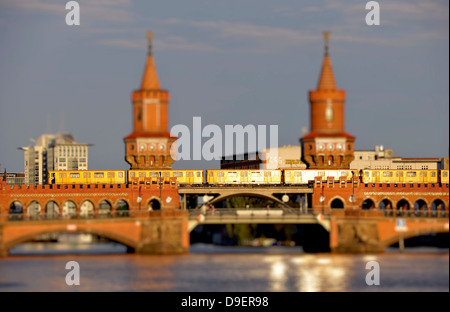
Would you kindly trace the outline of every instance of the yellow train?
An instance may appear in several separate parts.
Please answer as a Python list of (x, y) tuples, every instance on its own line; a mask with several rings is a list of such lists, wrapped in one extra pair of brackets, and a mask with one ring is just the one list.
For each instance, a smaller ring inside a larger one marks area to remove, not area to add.
[(176, 177), (179, 184), (191, 184), (195, 185), (204, 183), (204, 170), (128, 170), (128, 182), (136, 181), (140, 184), (144, 183), (151, 180), (156, 181), (159, 177), (163, 178), (165, 182), (169, 182), (169, 178)]
[(359, 177), (361, 183), (449, 183), (449, 170), (360, 170), (362, 171), (344, 169), (340, 170), (307, 169), (303, 170), (296, 169), (274, 170), (245, 169), (241, 170), (206, 170), (206, 176), (204, 170), (90, 170), (68, 171), (49, 171), (48, 184), (117, 184), (136, 183), (140, 184), (157, 183), (157, 178), (161, 177), (169, 184), (169, 178), (177, 178), (178, 183), (182, 185), (195, 185), (208, 184), (212, 185), (223, 184), (274, 184), (297, 185), (306, 185), (310, 181), (314, 181), (316, 177), (322, 177), (322, 181), (326, 181), (328, 177), (334, 177), (334, 181), (338, 182), (341, 177), (346, 177), (348, 182), (354, 177)]
[[(363, 183), (439, 183), (438, 170), (363, 170), (363, 173), (361, 179)], [(448, 182), (448, 172), (447, 174), (447, 184)]]
[(353, 177), (358, 177), (358, 170), (325, 170), (307, 169), (303, 170), (295, 169), (284, 169), (284, 184), (308, 184), (308, 182), (313, 180), (317, 177), (322, 177), (322, 180), (324, 183), (327, 179), (327, 177), (333, 177), (334, 181), (338, 182), (341, 177), (346, 177), (349, 182)]
[(254, 170), (207, 170), (207, 178), (206, 182), (209, 184), (281, 184), (282, 180), (282, 170)]
[(440, 182), (443, 183), (449, 183), (449, 171), (448, 169), (446, 170), (440, 170)]
[(49, 184), (122, 184), (126, 183), (126, 170), (107, 170), (103, 171), (99, 170), (80, 170), (78, 171), (49, 171)]

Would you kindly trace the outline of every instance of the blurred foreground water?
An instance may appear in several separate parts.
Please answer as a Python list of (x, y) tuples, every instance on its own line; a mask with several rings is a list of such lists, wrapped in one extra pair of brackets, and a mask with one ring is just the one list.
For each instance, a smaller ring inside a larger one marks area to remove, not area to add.
[[(124, 246), (113, 243), (60, 244), (50, 243), (30, 243), (17, 246), (10, 251), (10, 257), (0, 259), (0, 292), (9, 291), (124, 291), (235, 292), (266, 292), (391, 291), (399, 292), (422, 291), (449, 292), (449, 249), (426, 247), (407, 248), (403, 254), (396, 248), (388, 248), (384, 254), (362, 255), (342, 255), (326, 253), (312, 254), (304, 253), (301, 247), (287, 247), (281, 246), (259, 247), (218, 246), (203, 244), (193, 244), (190, 249), (190, 254), (164, 256), (127, 254)], [(70, 286), (66, 285), (66, 274), (70, 271), (65, 268), (67, 261), (77, 261), (80, 266), (80, 286)], [(368, 261), (377, 261), (380, 266), (380, 286), (370, 286), (366, 285), (366, 275), (371, 271), (365, 267)]]

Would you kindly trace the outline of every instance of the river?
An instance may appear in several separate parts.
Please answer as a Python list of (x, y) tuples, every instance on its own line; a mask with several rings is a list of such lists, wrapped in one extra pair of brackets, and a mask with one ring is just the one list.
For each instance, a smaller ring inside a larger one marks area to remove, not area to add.
[[(0, 259), (0, 292), (25, 291), (89, 291), (112, 292), (120, 291), (159, 292), (370, 292), (376, 291), (389, 292), (449, 292), (449, 254), (447, 249), (425, 247), (407, 248), (402, 254), (395, 248), (388, 248), (384, 254), (346, 255), (324, 253), (314, 254), (304, 253), (300, 247), (286, 247), (282, 246), (258, 247), (217, 246), (205, 244), (193, 244), (188, 255), (148, 255), (126, 254), (124, 246), (117, 244), (93, 243), (74, 246), (63, 246), (52, 243), (31, 243), (17, 246), (10, 251), (10, 257)], [(68, 261), (75, 261), (79, 264), (80, 272), (79, 277), (80, 285), (67, 285), (65, 276), (71, 272), (72, 267), (65, 269)], [(373, 267), (365, 268), (368, 261), (375, 261), (379, 266), (379, 285), (367, 285), (366, 276), (375, 272)]]

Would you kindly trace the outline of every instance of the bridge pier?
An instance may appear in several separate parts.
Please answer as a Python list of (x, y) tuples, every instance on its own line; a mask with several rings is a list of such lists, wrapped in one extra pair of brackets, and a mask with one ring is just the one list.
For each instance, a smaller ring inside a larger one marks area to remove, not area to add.
[(378, 231), (377, 220), (346, 219), (339, 219), (335, 220), (331, 220), (330, 243), (330, 248), (332, 252), (341, 253), (383, 253), (385, 246), (380, 241)]
[(139, 254), (184, 254), (189, 252), (188, 211), (155, 211), (150, 213), (149, 218), (141, 220), (141, 232), (140, 239), (134, 251)]

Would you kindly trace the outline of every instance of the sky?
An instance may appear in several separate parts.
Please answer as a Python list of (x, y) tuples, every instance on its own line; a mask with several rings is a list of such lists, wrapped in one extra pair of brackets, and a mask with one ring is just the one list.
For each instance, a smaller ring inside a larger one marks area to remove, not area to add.
[[(330, 30), (330, 55), (338, 88), (346, 90), (346, 131), (356, 136), (355, 150), (373, 149), (376, 144), (392, 149), (397, 157), (447, 157), (449, 149), (449, 2), (444, 0), (426, 1), (380, 1), (380, 25), (366, 25), (366, 1), (230, 0), (225, 1), (201, 0), (143, 1), (121, 0), (80, 0), (80, 26), (66, 26), (66, 1), (52, 0), (0, 0), (0, 164), (10, 172), (23, 172), (24, 156), (19, 147), (31, 145), (43, 133), (70, 132), (78, 142), (94, 144), (89, 148), (89, 170), (130, 169), (124, 159), (125, 149), (123, 138), (132, 132), (132, 112), (131, 93), (140, 87), (147, 52), (146, 31), (153, 30), (153, 52), (161, 86), (170, 92), (169, 119), (170, 128), (180, 124), (192, 128), (193, 116), (201, 116), (203, 126), (208, 125), (278, 125), (278, 145), (298, 145), (304, 127), (310, 128), (308, 90), (316, 89), (323, 57), (323, 31)], [(178, 161), (173, 168), (219, 168), (219, 161)]]

